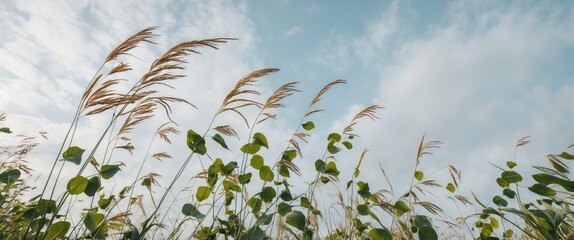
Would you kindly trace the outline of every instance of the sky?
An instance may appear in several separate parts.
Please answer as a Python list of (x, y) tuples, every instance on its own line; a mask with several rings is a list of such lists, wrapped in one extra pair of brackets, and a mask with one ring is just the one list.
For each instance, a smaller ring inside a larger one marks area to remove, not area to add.
[[(136, 49), (131, 60), (136, 71), (143, 69), (171, 45), (187, 40), (217, 37), (238, 38), (216, 50), (202, 49), (202, 54), (190, 57), (185, 80), (176, 83), (170, 93), (187, 99), (200, 109), (195, 110), (185, 106), (175, 106), (174, 116), (184, 132), (189, 128), (204, 129), (223, 98), (239, 78), (256, 69), (275, 67), (282, 70), (262, 79), (257, 87), (265, 96), (285, 82), (298, 81), (301, 92), (286, 101), (287, 107), (279, 111), (278, 120), (266, 124), (260, 129), (281, 147), (295, 128), (308, 103), (322, 86), (335, 79), (346, 79), (348, 83), (334, 88), (322, 99), (320, 107), (326, 110), (312, 117), (317, 126), (304, 150), (309, 157), (300, 163), (305, 172), (312, 173), (313, 162), (324, 150), (324, 138), (329, 132), (338, 131), (361, 109), (372, 104), (383, 106), (376, 122), (362, 121), (356, 129), (355, 151), (343, 153), (338, 159), (340, 168), (353, 169), (363, 148), (369, 149), (361, 177), (384, 187), (378, 165), (384, 167), (396, 189), (404, 189), (411, 177), (418, 143), (423, 135), (429, 140), (439, 140), (445, 144), (423, 159), (420, 168), (429, 174), (438, 170), (435, 177), (447, 181), (445, 166), (452, 164), (462, 171), (461, 194), (470, 196), (471, 191), (486, 200), (498, 193), (493, 188), (500, 171), (490, 164), (503, 166), (506, 161), (515, 159), (521, 172), (533, 172), (531, 165), (546, 165), (546, 154), (562, 152), (574, 141), (574, 67), (574, 2), (564, 1), (363, 1), (359, 4), (346, 1), (131, 1), (100, 0), (96, 1), (46, 1), (9, 0), (0, 2), (0, 112), (6, 113), (11, 130), (19, 134), (33, 134), (39, 131), (48, 131), (49, 140), (41, 142), (29, 162), (43, 175), (54, 158), (83, 90), (110, 51), (131, 34), (150, 26), (158, 26), (157, 44)], [(84, 118), (80, 124), (78, 143), (89, 148), (107, 118)], [(185, 135), (176, 138), (182, 155), (169, 162), (155, 163), (150, 167), (167, 166), (175, 169), (187, 153), (184, 145)], [(220, 120), (241, 128), (243, 123), (236, 116), (226, 115)], [(518, 139), (529, 135), (531, 143), (520, 148), (515, 157), (515, 144)], [(145, 127), (156, 128), (164, 120), (154, 120)], [(142, 140), (148, 134), (132, 137)]]

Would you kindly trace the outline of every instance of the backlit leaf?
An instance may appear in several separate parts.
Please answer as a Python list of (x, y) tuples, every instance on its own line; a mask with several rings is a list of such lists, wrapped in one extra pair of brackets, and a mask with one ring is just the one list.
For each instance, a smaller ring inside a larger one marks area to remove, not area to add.
[(69, 148), (62, 154), (63, 159), (61, 160), (72, 162), (78, 165), (81, 163), (81, 159), (83, 154), (85, 150), (80, 148), (76, 146), (73, 146)]

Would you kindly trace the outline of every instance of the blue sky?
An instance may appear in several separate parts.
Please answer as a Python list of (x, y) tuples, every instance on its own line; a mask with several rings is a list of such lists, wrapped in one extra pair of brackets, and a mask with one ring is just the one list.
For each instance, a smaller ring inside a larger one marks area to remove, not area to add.
[[(365, 165), (365, 169), (377, 169), (379, 164), (385, 167), (398, 185), (410, 178), (418, 142), (422, 135), (446, 143), (424, 162), (421, 167), (431, 172), (451, 163), (463, 171), (463, 195), (472, 191), (488, 198), (498, 172), (489, 162), (500, 165), (513, 158), (516, 139), (530, 135), (532, 141), (517, 154), (520, 171), (531, 172), (530, 165), (544, 165), (546, 153), (558, 153), (574, 142), (574, 15), (574, 3), (568, 1), (363, 1), (359, 4), (348, 1), (105, 1), (31, 1), (9, 0), (0, 2), (0, 110), (8, 115), (11, 126), (17, 133), (48, 131), (51, 139), (37, 151), (53, 152), (84, 88), (107, 53), (128, 36), (148, 26), (158, 26), (162, 36), (157, 38), (158, 45), (136, 50), (135, 55), (145, 61), (135, 61), (135, 68), (142, 68), (171, 44), (186, 40), (213, 37), (235, 37), (239, 40), (191, 58), (188, 73), (190, 80), (177, 84), (174, 93), (187, 97), (209, 116), (236, 80), (250, 71), (266, 67), (279, 67), (282, 71), (269, 77), (259, 87), (265, 94), (286, 81), (299, 81), (302, 92), (288, 102), (289, 106), (280, 112), (280, 120), (266, 125), (265, 130), (277, 140), (288, 135), (314, 93), (329, 81), (341, 78), (350, 81), (344, 86), (339, 86), (324, 98), (321, 107), (328, 110), (314, 117), (319, 129), (311, 138), (318, 141), (305, 147), (312, 159), (323, 146), (321, 140), (328, 132), (339, 130), (360, 108), (376, 103), (386, 108), (378, 114), (382, 120), (362, 123), (356, 130), (360, 136), (356, 145), (370, 149)], [(206, 126), (202, 115), (176, 108), (183, 129)], [(86, 128), (79, 133), (91, 137), (102, 124), (97, 118), (80, 123)], [(344, 167), (354, 167), (359, 151), (342, 156), (353, 161), (340, 161)], [(364, 174), (369, 180), (380, 181), (379, 171)], [(32, 163), (42, 170), (42, 157), (38, 153)], [(226, 117), (225, 121), (240, 124), (237, 118)], [(312, 167), (311, 160), (301, 165)]]

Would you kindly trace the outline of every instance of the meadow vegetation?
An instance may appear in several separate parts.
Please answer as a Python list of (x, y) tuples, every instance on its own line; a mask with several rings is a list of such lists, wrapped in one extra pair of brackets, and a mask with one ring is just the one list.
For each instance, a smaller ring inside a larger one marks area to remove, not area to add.
[[(322, 156), (307, 156), (301, 146), (307, 144), (316, 125), (310, 117), (321, 112), (318, 104), (332, 88), (345, 84), (345, 80), (334, 80), (318, 90), (295, 127), (285, 146), (272, 146), (260, 126), (277, 118), (277, 109), (285, 107), (284, 101), (298, 91), (296, 82), (284, 83), (263, 101), (256, 100), (259, 93), (254, 86), (267, 75), (279, 70), (272, 68), (256, 70), (242, 77), (224, 98), (206, 129), (180, 129), (171, 116), (174, 104), (194, 105), (188, 100), (163, 94), (172, 82), (184, 78), (182, 74), (188, 59), (204, 50), (213, 49), (236, 39), (220, 38), (188, 41), (177, 44), (151, 63), (148, 71), (138, 79), (123, 80), (122, 75), (133, 70), (129, 62), (134, 48), (153, 43), (156, 28), (147, 28), (133, 35), (111, 51), (84, 91), (57, 156), (53, 156), (52, 166), (39, 194), (30, 198), (25, 195), (32, 187), (28, 181), (36, 174), (28, 165), (27, 156), (37, 145), (37, 137), (16, 135), (10, 127), (5, 125), (5, 114), (0, 115), (0, 136), (4, 139), (11, 138), (18, 139), (18, 145), (0, 145), (0, 239), (179, 239), (183, 238), (214, 239), (464, 239), (471, 237), (477, 239), (574, 239), (574, 224), (570, 208), (573, 203), (574, 181), (570, 180), (567, 162), (574, 159), (571, 153), (548, 154), (548, 166), (533, 166), (537, 173), (525, 177), (515, 170), (516, 160), (508, 161), (504, 167), (493, 167), (501, 175), (489, 182), (498, 194), (489, 199), (458, 195), (461, 171), (451, 164), (442, 169), (451, 176), (445, 183), (428, 177), (419, 164), (443, 143), (422, 137), (414, 161), (411, 180), (406, 189), (394, 189), (383, 168), (364, 170), (360, 166), (368, 157), (368, 151), (353, 145), (356, 124), (373, 124), (369, 120), (376, 121), (381, 107), (377, 105), (368, 106), (357, 113), (343, 129), (320, 138), (324, 147)], [(150, 152), (150, 147), (133, 147), (128, 132), (148, 132), (149, 128), (137, 128), (144, 122), (160, 116), (168, 121), (152, 132), (154, 138), (171, 145), (173, 136), (185, 130), (188, 152)], [(98, 140), (94, 146), (77, 146), (79, 122), (96, 115), (110, 118), (102, 130)], [(158, 186), (159, 173), (142, 171), (149, 161), (168, 160), (176, 155), (179, 160), (168, 163), (178, 168), (175, 175), (161, 177), (171, 179), (168, 185)], [(170, 197), (180, 180), (191, 176), (199, 179), (186, 204), (180, 204)], [(111, 162), (118, 151), (145, 151), (145, 157), (138, 166), (129, 166), (126, 162)], [(338, 167), (337, 157), (342, 151), (357, 151), (356, 167), (343, 174)], [(302, 161), (314, 162), (314, 176), (310, 176), (304, 191), (298, 191), (292, 185), (301, 184), (302, 174), (300, 167)], [(106, 187), (126, 169), (134, 169), (138, 173), (120, 188)], [(338, 206), (323, 205), (325, 196), (318, 193), (319, 188), (335, 187)], [(219, 124), (218, 117), (226, 114), (237, 116), (244, 122), (242, 126)], [(445, 206), (457, 209), (471, 207), (475, 213), (452, 217), (444, 210)], [(366, 182), (363, 171), (379, 175), (388, 185)], [(242, 157), (236, 161), (220, 158), (221, 151), (239, 152)], [(65, 178), (62, 173), (68, 164), (80, 166), (73, 177)], [(431, 192), (443, 191), (448, 198), (430, 201), (424, 196)], [(188, 164), (202, 161), (201, 172), (190, 172)], [(127, 82), (132, 86), (122, 93), (117, 85)], [(242, 146), (235, 150), (229, 146), (230, 141), (240, 141)], [(534, 184), (525, 187), (522, 180), (527, 177), (534, 179)], [(517, 149), (528, 143), (528, 138), (521, 138), (516, 145)], [(237, 127), (247, 127), (249, 134), (240, 136)], [(73, 210), (75, 204), (81, 201), (89, 207)], [(258, 112), (254, 117), (243, 113), (247, 109)], [(272, 152), (278, 156), (272, 159), (262, 152)], [(536, 199), (530, 203), (522, 199)], [(216, 147), (207, 148), (208, 142)]]

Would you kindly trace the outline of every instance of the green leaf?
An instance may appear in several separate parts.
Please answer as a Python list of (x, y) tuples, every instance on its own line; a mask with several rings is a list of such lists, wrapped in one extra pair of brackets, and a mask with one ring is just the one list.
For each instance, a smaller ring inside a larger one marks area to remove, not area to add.
[(543, 185), (546, 186), (550, 184), (557, 184), (561, 186), (565, 189), (570, 192), (574, 192), (574, 182), (561, 178), (547, 174), (543, 173), (538, 173), (540, 174), (535, 174), (531, 176), (535, 179), (534, 180)]
[(311, 121), (309, 121), (303, 124), (302, 125), (303, 129), (307, 130), (308, 131), (313, 130), (311, 129), (315, 128), (315, 126), (313, 122)]
[(330, 180), (328, 177), (322, 176), (320, 177), (320, 181), (324, 184), (328, 183)]
[(247, 204), (248, 206), (252, 208), (252, 212), (256, 213), (260, 211), (262, 206), (263, 202), (260, 198), (254, 197), (247, 202)]
[(12, 133), (13, 132), (9, 129), (11, 128), (4, 127), (2, 128), (0, 128), (0, 132), (6, 133), (10, 134), (8, 133)]
[(282, 158), (284, 160), (288, 161), (292, 161), (297, 155), (296, 150), (290, 149), (292, 150), (287, 150), (283, 153)]
[(274, 177), (274, 174), (269, 166), (264, 166), (260, 168), (259, 175), (261, 179), (261, 180), (269, 182), (273, 181)]
[(66, 221), (61, 221), (53, 224), (47, 232), (45, 237), (44, 239), (48, 240), (52, 240), (62, 238), (64, 238), (71, 226), (71, 223)]
[(94, 213), (90, 211), (90, 212), (87, 213), (83, 221), (84, 224), (89, 231), (93, 233), (97, 228), (103, 220), (105, 216), (103, 214), (99, 213)]
[(279, 169), (279, 174), (283, 177), (287, 178), (290, 177), (290, 173), (288, 167), (284, 165), (280, 165), (278, 171)]
[(206, 186), (199, 186), (196, 192), (196, 198), (198, 202), (201, 202), (209, 198), (209, 197), (211, 193), (211, 188), (210, 188)]
[(223, 175), (228, 176), (232, 174), (234, 169), (237, 167), (238, 163), (234, 161), (232, 161), (227, 164), (219, 167)]
[(537, 183), (528, 188), (530, 191), (539, 195), (544, 196), (550, 197), (556, 195), (556, 191), (553, 189), (548, 187)]
[(401, 200), (398, 200), (394, 205), (395, 213), (396, 213), (398, 217), (402, 216), (403, 214), (411, 210), (410, 209), (406, 203)]
[(391, 233), (388, 230), (380, 228), (374, 228), (370, 230), (367, 235), (373, 240), (393, 240)]
[[(98, 176), (93, 176), (95, 177), (90, 178), (87, 185), (85, 190), (84, 191), (85, 194), (90, 197), (94, 196), (95, 194), (99, 189), (101, 185), (100, 180)], [(151, 183), (151, 178), (150, 181)]]
[(416, 228), (419, 228), (424, 226), (431, 227), (432, 227), (432, 224), (427, 216), (423, 215), (413, 215), (415, 216), (411, 216), (412, 226)]
[(0, 174), (0, 181), (1, 183), (10, 184), (15, 182), (19, 178), (21, 174), (20, 170), (16, 169), (9, 169), (1, 173)]
[(73, 178), (68, 182), (67, 187), (68, 192), (72, 195), (76, 195), (80, 194), (84, 192), (88, 185), (89, 181), (88, 179), (82, 176), (77, 176)]
[(364, 203), (366, 204), (361, 204), (357, 205), (357, 210), (359, 214), (364, 216), (369, 215), (370, 212), (368, 204)]
[(574, 155), (570, 154), (566, 152), (562, 152), (560, 155), (556, 155), (564, 159), (569, 160), (574, 160)]
[(290, 191), (287, 189), (283, 190), (282, 190), (280, 194), (280, 198), (284, 201), (289, 201), (293, 200), (293, 198)]
[(434, 229), (432, 227), (424, 226), (420, 228), (419, 227), (418, 232), (419, 240), (438, 240), (438, 236)]
[(506, 207), (508, 204), (508, 202), (504, 199), (501, 197), (497, 195), (498, 196), (493, 197), (493, 203), (494, 203), (498, 206)]
[(286, 221), (286, 223), (293, 227), (294, 227), (300, 230), (300, 231), (304, 231), (305, 223), (305, 216), (302, 212), (298, 211), (292, 211), (285, 215)]
[(36, 212), (39, 214), (51, 213), (55, 212), (56, 208), (56, 204), (55, 200), (41, 199), (40, 199), (36, 207)]
[(251, 174), (250, 172), (245, 174), (239, 175), (238, 180), (239, 183), (242, 184), (246, 184), (250, 182), (252, 176), (252, 172)]
[(503, 195), (504, 195), (509, 198), (511, 199), (515, 199), (514, 198), (516, 194), (513, 190), (507, 188), (503, 190)]
[(364, 181), (361, 181), (357, 182), (358, 189), (357, 193), (362, 197), (366, 199), (370, 197), (371, 196), (370, 189), (368, 183), (362, 182)]
[(446, 189), (452, 193), (454, 193), (456, 190), (456, 188), (454, 184), (452, 183), (448, 183), (446, 187)]
[(335, 162), (333, 160), (325, 165), (325, 174), (329, 174), (334, 176), (338, 176), (340, 174), (339, 170), (338, 170)]
[(505, 188), (509, 187), (509, 183), (505, 180), (501, 178), (497, 178), (496, 181), (499, 186)]
[(240, 192), (241, 190), (241, 189), (238, 185), (233, 182), (229, 180), (226, 180), (223, 182), (224, 190), (229, 191), (229, 190), (237, 192)]
[(497, 229), (499, 228), (499, 224), (498, 220), (494, 217), (490, 217), (490, 223), (493, 228), (493, 229)]
[(189, 149), (193, 152), (198, 154), (203, 155), (207, 152), (207, 149), (205, 145), (205, 139), (200, 135), (193, 131), (194, 130), (189, 129), (187, 133), (187, 145)]
[(328, 135), (327, 140), (329, 141), (334, 140), (332, 141), (337, 142), (341, 140), (341, 135), (337, 133), (332, 133)]
[(193, 217), (197, 219), (202, 219), (206, 216), (200, 212), (197, 207), (189, 203), (186, 203), (182, 208), (182, 212), (185, 216), (189, 216)]
[(353, 148), (352, 142), (351, 144), (349, 141), (343, 141), (342, 144), (349, 150)]
[(425, 174), (421, 171), (417, 170), (414, 175), (417, 180), (420, 181), (423, 179), (424, 175)]
[(80, 148), (76, 146), (73, 146), (69, 148), (62, 154), (63, 159), (61, 160), (72, 162), (78, 165), (81, 163), (81, 159), (83, 154), (85, 150)]
[(113, 176), (121, 170), (119, 166), (121, 165), (103, 165), (100, 171), (100, 173), (103, 179), (109, 179), (113, 177)]
[(266, 239), (267, 237), (264, 231), (257, 225), (254, 226), (246, 230), (244, 234), (238, 239), (240, 240), (257, 240)]
[(507, 238), (509, 239), (513, 237), (513, 231), (510, 229), (509, 229), (505, 231), (503, 235), (503, 237)]
[(224, 138), (219, 134), (215, 134), (212, 138), (212, 140), (214, 140), (216, 142), (222, 147), (228, 150), (229, 150), (229, 149), (225, 142)]
[(278, 204), (278, 208), (277, 209), (278, 213), (282, 216), (284, 216), (288, 213), (292, 211), (292, 206), (286, 203), (282, 202)]
[(327, 151), (331, 154), (335, 154), (341, 151), (341, 148), (334, 146), (334, 142), (332, 141), (328, 144), (327, 149)]
[(513, 161), (508, 161), (506, 162), (507, 166), (511, 169), (514, 168), (517, 164)]
[(268, 149), (269, 148), (267, 139), (266, 138), (264, 134), (257, 132), (259, 133), (255, 133), (253, 137), (253, 143), (266, 148)]
[(300, 200), (300, 206), (304, 207), (305, 208), (309, 208), (310, 206), (310, 200), (306, 197), (301, 197)]
[(249, 143), (244, 145), (243, 145), (240, 150), (244, 153), (251, 154), (251, 155), (256, 154), (260, 149), (261, 147), (262, 146), (254, 143)]
[(320, 159), (319, 159), (315, 161), (315, 165), (316, 171), (321, 172), (319, 173), (324, 173), (326, 170), (325, 162)]
[(264, 164), (264, 160), (262, 156), (258, 155), (253, 155), (250, 161), (250, 165), (255, 169), (259, 170)]
[(517, 183), (522, 181), (522, 176), (518, 173), (514, 171), (506, 171), (501, 174), (501, 178), (511, 184), (513, 183)]
[(103, 209), (107, 208), (114, 198), (114, 196), (113, 195), (108, 198), (107, 199), (103, 197), (99, 197), (101, 198), (98, 200), (98, 206), (102, 209)]
[(260, 197), (263, 201), (268, 203), (273, 201), (273, 200), (276, 196), (277, 195), (276, 190), (272, 187), (266, 186), (268, 187), (264, 187), (260, 193)]

